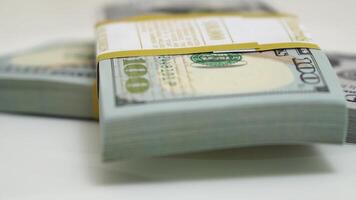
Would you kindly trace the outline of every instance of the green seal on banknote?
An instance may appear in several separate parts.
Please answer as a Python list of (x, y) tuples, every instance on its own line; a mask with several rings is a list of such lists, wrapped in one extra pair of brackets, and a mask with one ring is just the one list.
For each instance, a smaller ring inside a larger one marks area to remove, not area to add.
[(210, 53), (205, 53), (201, 54), (195, 54), (191, 56), (191, 59), (193, 63), (199, 64), (199, 66), (193, 65), (196, 67), (210, 68), (232, 66), (240, 66), (245, 64), (247, 63), (242, 60), (242, 56), (241, 54), (233, 53), (222, 53), (218, 54)]

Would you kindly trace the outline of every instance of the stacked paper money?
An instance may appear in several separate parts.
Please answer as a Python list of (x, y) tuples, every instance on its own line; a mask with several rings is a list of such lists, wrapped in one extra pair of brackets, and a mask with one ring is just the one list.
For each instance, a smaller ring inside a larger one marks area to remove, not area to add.
[(148, 0), (140, 0), (138, 1), (131, 1), (131, 3), (122, 3), (110, 4), (104, 7), (104, 8), (100, 14), (100, 18), (104, 20), (107, 19), (118, 19), (145, 14), (156, 14), (179, 13), (186, 13), (209, 12), (233, 12), (248, 13), (252, 12), (265, 13), (275, 13), (276, 11), (269, 5), (265, 2), (256, 0), (218, 0), (220, 1), (212, 0), (193, 0), (195, 1), (187, 0), (154, 0), (156, 1)]
[(320, 50), (298, 49), (290, 49), (252, 53), (200, 54), (171, 56), (141, 57), (104, 60), (100, 62), (100, 87), (101, 129), (103, 135), (104, 159), (109, 160), (161, 155), (252, 145), (280, 144), (322, 142), (339, 143), (343, 142), (346, 123), (346, 111), (343, 96), (326, 56)]
[(348, 134), (347, 141), (354, 143), (356, 142), (356, 55), (351, 55), (334, 53), (330, 53), (328, 56), (336, 72), (342, 87), (345, 93), (346, 97), (349, 117), (348, 130)]
[(0, 58), (0, 111), (50, 115), (73, 117), (80, 117), (89, 118), (93, 117), (93, 83), (96, 77), (95, 68), (95, 60), (94, 45), (90, 42), (60, 42)]

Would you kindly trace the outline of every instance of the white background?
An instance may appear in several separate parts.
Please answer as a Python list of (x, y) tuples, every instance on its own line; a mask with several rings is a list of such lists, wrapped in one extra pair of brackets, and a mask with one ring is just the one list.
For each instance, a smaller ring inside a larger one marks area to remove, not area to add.
[[(266, 147), (248, 148), (179, 156), (102, 164), (100, 160), (99, 125), (93, 121), (0, 114), (0, 200), (26, 199), (93, 199), (97, 200), (118, 199), (128, 200), (135, 199), (217, 199), (221, 200), (234, 199), (249, 199), (297, 200), (314, 199), (356, 199), (356, 145), (329, 145)], [(0, 0), (0, 55), (44, 43), (67, 39), (76, 39), (93, 38), (93, 28), (99, 7), (105, 0), (96, 1), (92, 0), (55, 1), (51, 0)], [(275, 7), (281, 10), (298, 14), (315, 40), (323, 49), (335, 51), (356, 53), (356, 13), (356, 3), (352, 0), (327, 1), (323, 0), (271, 0)]]

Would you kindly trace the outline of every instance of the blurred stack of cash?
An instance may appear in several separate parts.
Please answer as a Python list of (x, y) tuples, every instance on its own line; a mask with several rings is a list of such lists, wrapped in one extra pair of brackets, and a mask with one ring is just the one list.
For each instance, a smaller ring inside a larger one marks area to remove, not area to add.
[(95, 68), (95, 54), (93, 42), (87, 42), (70, 41), (55, 43), (0, 58), (0, 111), (60, 116), (88, 118), (93, 117), (93, 83), (96, 77)]
[(107, 6), (101, 11), (99, 16), (101, 20), (110, 19), (118, 19), (145, 14), (154, 14), (177, 13), (186, 13), (209, 12), (234, 12), (247, 13), (251, 12), (266, 13), (272, 13), (277, 12), (271, 6), (262, 1), (254, 0), (218, 0), (220, 1), (212, 0), (167, 0), (137, 0), (135, 1), (131, 1), (131, 3), (125, 4), (114, 3)]
[(330, 53), (328, 56), (330, 61), (334, 68), (336, 72), (342, 87), (346, 95), (347, 104), (349, 111), (349, 117), (348, 132), (347, 141), (355, 143), (356, 141), (356, 55), (351, 55), (334, 53)]

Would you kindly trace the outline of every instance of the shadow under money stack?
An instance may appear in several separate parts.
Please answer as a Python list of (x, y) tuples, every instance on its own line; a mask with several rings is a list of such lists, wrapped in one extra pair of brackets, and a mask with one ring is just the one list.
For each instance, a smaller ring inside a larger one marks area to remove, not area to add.
[[(97, 52), (99, 81), (100, 120), (104, 160), (127, 159), (248, 146), (253, 145), (288, 144), (302, 144), (318, 142), (331, 143), (344, 143), (347, 121), (347, 111), (343, 94), (333, 70), (325, 54), (313, 44), (299, 41), (301, 31), (290, 16), (251, 17), (238, 15), (228, 16), (205, 15), (182, 18), (173, 14), (169, 19), (162, 20), (154, 17), (147, 17), (142, 21), (99, 23), (97, 30)], [(184, 37), (180, 38), (174, 33), (185, 32)], [(181, 48), (170, 47), (176, 45)]]
[(0, 111), (35, 114), (71, 117), (90, 118), (94, 118), (93, 107), (93, 85), (96, 75), (95, 70), (94, 51), (94, 45), (90, 42), (66, 42), (62, 43), (56, 43), (0, 58)]
[(349, 119), (348, 128), (347, 142), (356, 143), (356, 55), (352, 55), (333, 53), (329, 53), (328, 56), (330, 60), (332, 65), (334, 68), (339, 79), (341, 85), (345, 93), (347, 103)]

